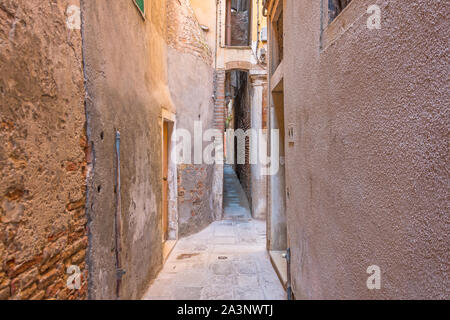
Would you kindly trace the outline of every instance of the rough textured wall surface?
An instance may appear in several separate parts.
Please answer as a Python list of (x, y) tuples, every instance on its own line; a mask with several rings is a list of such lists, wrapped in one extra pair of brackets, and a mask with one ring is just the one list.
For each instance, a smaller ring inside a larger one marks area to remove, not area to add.
[[(86, 235), (85, 202), (85, 177), (86, 167), (85, 154), (86, 140), (85, 135), (84, 94), (80, 30), (66, 29), (66, 9), (69, 4), (76, 4), (76, 1), (42, 1), (37, 5), (31, 1), (0, 0), (0, 254), (0, 299), (84, 299), (87, 293), (85, 262)], [(82, 272), (82, 286), (80, 290), (69, 290), (66, 286), (67, 276), (65, 268), (70, 265), (78, 265)]]
[[(203, 130), (213, 128), (214, 102), (211, 97), (214, 90), (213, 86), (214, 70), (212, 66), (211, 50), (208, 46), (198, 22), (188, 1), (169, 0), (167, 4), (167, 15), (172, 21), (168, 24), (167, 41), (169, 46), (167, 59), (169, 88), (173, 104), (176, 109), (177, 129), (184, 129), (190, 132), (193, 142), (195, 133), (194, 128), (195, 122), (200, 123)], [(194, 150), (192, 142), (192, 164), (178, 165), (178, 197), (179, 236), (182, 237), (199, 231), (208, 225), (214, 220), (213, 197), (212, 187), (213, 183), (213, 165), (204, 163), (194, 164)], [(210, 143), (204, 142), (204, 146)]]
[(123, 277), (120, 298), (140, 298), (149, 282), (161, 268), (162, 260), (161, 202), (162, 197), (161, 184), (162, 178), (161, 155), (161, 106), (170, 106), (166, 80), (165, 1), (147, 1), (146, 20), (142, 18), (132, 1), (89, 1), (82, 3), (84, 49), (87, 96), (88, 134), (94, 157), (92, 172), (88, 179), (89, 252), (88, 257), (90, 272), (89, 298), (108, 299), (115, 298), (116, 282), (114, 216), (115, 211), (116, 191), (115, 171), (117, 166), (115, 158), (115, 130), (119, 130), (121, 135), (121, 217), (123, 229), (119, 237), (122, 245), (121, 260), (126, 273)]
[(199, 24), (208, 28), (208, 31), (202, 31), (207, 41), (208, 46), (212, 53), (213, 58), (215, 54), (216, 34), (216, 1), (193, 0), (189, 0), (190, 4), (197, 20)]
[[(381, 298), (449, 298), (448, 283), (449, 267), (448, 250), (450, 246), (448, 204), (449, 177), (448, 146), (449, 135), (448, 36), (450, 7), (445, 1), (423, 0), (409, 1), (407, 7), (402, 0), (380, 1), (351, 0), (345, 12), (355, 5), (359, 13), (354, 21), (346, 23), (347, 30), (324, 50), (320, 50), (320, 1), (286, 0), (284, 10), (285, 36), (284, 77), (286, 121), (295, 123), (297, 138), (294, 146), (287, 146), (287, 183), (291, 195), (287, 202), (289, 239), (292, 250), (292, 273), (296, 298), (353, 298), (364, 299)], [(368, 5), (379, 4), (382, 12), (381, 30), (369, 30), (366, 26)], [(381, 290), (368, 290), (366, 268), (377, 264), (381, 269)]]

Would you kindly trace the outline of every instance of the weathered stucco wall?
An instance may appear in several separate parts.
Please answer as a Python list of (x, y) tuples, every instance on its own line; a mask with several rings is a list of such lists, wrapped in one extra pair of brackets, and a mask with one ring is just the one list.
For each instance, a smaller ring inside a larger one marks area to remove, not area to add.
[[(346, 11), (358, 10), (355, 18), (345, 24), (348, 30), (320, 51), (320, 1), (286, 0), (284, 9), (285, 29), (284, 83), (286, 121), (295, 124), (297, 138), (294, 145), (286, 147), (287, 172), (286, 177), (291, 196), (287, 201), (289, 240), (292, 251), (292, 271), (296, 298), (356, 298), (360, 299), (387, 298), (448, 298), (449, 249), (448, 180), (448, 130), (449, 126), (447, 33), (450, 8), (444, 1), (420, 0), (406, 2), (401, 0), (381, 1), (352, 0)], [(369, 30), (366, 26), (368, 5), (379, 4), (382, 11), (381, 30)], [(382, 269), (381, 290), (368, 290), (366, 268), (376, 264)]]
[[(265, 70), (252, 70), (249, 74), (251, 119), (251, 127), (258, 132), (261, 132), (258, 143), (258, 149), (267, 147), (267, 130), (262, 130), (267, 128), (267, 74)], [(257, 219), (265, 219), (267, 216), (267, 176), (261, 174), (263, 165), (258, 160), (257, 163), (251, 165), (251, 200), (252, 216)]]
[[(86, 140), (85, 136), (84, 93), (80, 30), (69, 30), (66, 26), (66, 10), (69, 4), (77, 4), (77, 1), (41, 1), (38, 5), (31, 1), (0, 0), (0, 254), (0, 299), (84, 299), (87, 291), (85, 262), (86, 234), (84, 209), (85, 205), (85, 177), (86, 169), (85, 154)], [(70, 265), (77, 265), (82, 271), (82, 287), (78, 290), (69, 290), (66, 286), (66, 267)]]
[(90, 242), (88, 258), (91, 276), (89, 288), (89, 297), (105, 299), (115, 298), (116, 285), (114, 216), (116, 195), (115, 190), (115, 130), (119, 130), (121, 135), (121, 205), (123, 230), (120, 236), (122, 245), (121, 260), (126, 273), (123, 277), (120, 298), (140, 298), (148, 283), (159, 270), (162, 263), (161, 202), (162, 197), (161, 188), (162, 175), (161, 158), (161, 106), (172, 108), (168, 93), (166, 73), (166, 13), (165, 1), (155, 1), (146, 1), (146, 20), (142, 18), (132, 1), (82, 1), (84, 51), (87, 95), (88, 135), (94, 158), (92, 172), (88, 182), (88, 207)]
[(192, 164), (179, 164), (178, 169), (178, 210), (179, 236), (183, 237), (196, 232), (210, 224), (214, 219), (212, 183), (213, 183), (213, 166), (205, 163), (199, 164), (194, 164), (194, 130), (195, 122), (200, 123), (203, 130), (213, 128), (214, 101), (212, 97), (213, 93), (213, 79), (214, 75), (212, 49), (208, 46), (206, 37), (199, 24), (188, 0), (167, 2), (167, 15), (172, 20), (167, 33), (169, 47), (167, 60), (169, 88), (173, 104), (176, 109), (177, 129), (184, 129), (190, 132), (192, 139)]

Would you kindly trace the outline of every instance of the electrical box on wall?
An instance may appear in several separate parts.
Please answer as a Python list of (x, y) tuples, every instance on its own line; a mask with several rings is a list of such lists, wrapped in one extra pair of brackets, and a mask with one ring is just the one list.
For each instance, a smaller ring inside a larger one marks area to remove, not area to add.
[(296, 140), (296, 128), (294, 124), (289, 124), (287, 128), (287, 137), (288, 143), (294, 144)]

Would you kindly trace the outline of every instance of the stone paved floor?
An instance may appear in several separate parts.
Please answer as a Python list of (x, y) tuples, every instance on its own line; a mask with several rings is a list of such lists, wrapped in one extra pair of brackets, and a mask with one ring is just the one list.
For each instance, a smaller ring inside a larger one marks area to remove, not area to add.
[(266, 243), (265, 234), (265, 222), (251, 219), (245, 197), (242, 196), (243, 191), (231, 167), (225, 167), (224, 208), (224, 220), (215, 222), (201, 232), (179, 240), (157, 278), (149, 288), (143, 298), (149, 300), (173, 300), (215, 300), (219, 299), (240, 300), (271, 300), (286, 299), (286, 294), (270, 262), (268, 254), (265, 248)]

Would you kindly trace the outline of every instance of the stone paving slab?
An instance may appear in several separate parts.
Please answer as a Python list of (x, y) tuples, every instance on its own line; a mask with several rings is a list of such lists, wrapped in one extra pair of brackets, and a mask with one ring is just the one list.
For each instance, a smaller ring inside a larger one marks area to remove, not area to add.
[[(205, 233), (210, 235), (209, 240), (202, 237), (202, 241), (197, 241), (196, 235), (179, 240), (157, 278), (149, 288), (142, 299), (155, 300), (197, 300), (201, 299), (206, 300), (279, 300), (286, 299), (286, 294), (271, 264), (265, 248), (265, 241), (251, 240), (243, 242), (239, 240), (236, 222), (232, 223), (231, 227), (233, 231), (225, 237), (216, 237), (213, 230), (224, 230), (220, 221), (210, 225)], [(248, 223), (249, 229), (256, 230), (256, 225), (260, 229), (265, 222), (255, 220)]]
[(180, 239), (172, 251), (158, 277), (149, 288), (142, 299), (157, 300), (224, 300), (286, 300), (286, 294), (270, 261), (266, 248), (266, 225), (264, 221), (252, 220), (244, 192), (236, 176), (230, 167), (226, 167), (224, 171), (225, 178), (224, 193), (224, 220), (215, 222), (199, 233)]

